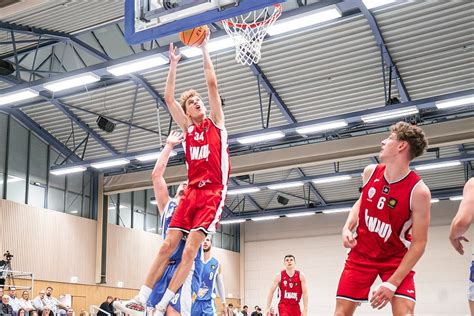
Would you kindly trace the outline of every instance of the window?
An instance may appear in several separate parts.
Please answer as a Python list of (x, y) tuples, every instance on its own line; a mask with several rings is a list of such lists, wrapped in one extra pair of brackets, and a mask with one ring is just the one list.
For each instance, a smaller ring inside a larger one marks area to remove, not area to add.
[(134, 213), (133, 211), (134, 216), (133, 223), (133, 228), (141, 230), (145, 229), (144, 225), (145, 223), (145, 191), (136, 191), (135, 193), (134, 191), (133, 205)]
[(28, 131), (13, 119), (10, 119), (9, 139), (8, 158), (7, 196), (5, 197), (9, 200), (22, 203), (25, 203), (26, 193), (27, 165), (28, 143)]
[(29, 174), (28, 195), (28, 204), (31, 205), (43, 208), (45, 207), (45, 198), (47, 183), (47, 179), (48, 165), (47, 161), (48, 149), (47, 145), (36, 136), (31, 133), (30, 140)]
[(131, 228), (132, 223), (131, 222), (132, 218), (131, 217), (131, 206), (132, 208), (131, 199), (131, 192), (126, 192), (128, 193), (121, 193), (120, 196), (119, 220), (119, 225), (122, 226), (126, 227)]
[[(48, 202), (48, 209), (64, 212), (65, 208), (65, 196), (66, 176), (64, 175), (57, 176), (50, 173), (49, 176)], [(60, 154), (52, 149), (50, 151), (50, 158), (49, 165), (50, 167), (61, 163), (63, 159)]]
[(118, 199), (118, 195), (116, 194), (112, 195), (110, 195), (108, 199), (108, 223), (111, 224), (117, 224), (117, 217)]
[(74, 173), (67, 175), (67, 193), (66, 212), (78, 216), (82, 216), (82, 202), (83, 180), (83, 173)]

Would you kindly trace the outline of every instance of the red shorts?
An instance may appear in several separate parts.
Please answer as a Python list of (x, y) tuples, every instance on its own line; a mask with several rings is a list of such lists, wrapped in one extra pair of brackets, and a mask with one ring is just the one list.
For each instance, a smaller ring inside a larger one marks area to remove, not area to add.
[(169, 229), (176, 229), (188, 233), (192, 231), (202, 230), (206, 234), (212, 234), (216, 232), (221, 215), (225, 202), (225, 190), (219, 189), (199, 189), (188, 187), (185, 191), (170, 222)]
[(279, 304), (278, 307), (279, 312), (279, 316), (300, 316), (301, 314), (300, 306), (295, 304), (290, 305), (288, 304)]
[[(376, 262), (351, 251), (346, 261), (344, 269), (341, 275), (337, 291), (337, 298), (358, 302), (367, 302), (370, 289), (378, 275), (383, 282), (387, 281), (393, 274), (401, 262), (400, 258), (391, 259), (380, 262)], [(414, 280), (415, 271), (410, 271), (397, 289), (394, 296), (416, 301), (416, 296)]]

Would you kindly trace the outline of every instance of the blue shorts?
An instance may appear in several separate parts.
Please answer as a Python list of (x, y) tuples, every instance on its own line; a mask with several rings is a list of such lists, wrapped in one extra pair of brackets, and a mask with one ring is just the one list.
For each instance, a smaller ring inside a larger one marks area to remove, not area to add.
[(472, 261), (470, 269), (469, 283), (469, 287), (468, 300), (470, 301), (474, 301), (474, 261)]
[[(191, 307), (194, 294), (198, 292), (201, 281), (201, 270), (196, 268), (196, 263), (193, 263), (193, 267), (185, 281), (182, 287), (178, 290), (176, 294), (170, 302), (169, 305), (182, 315), (185, 316), (191, 315)], [(164, 272), (163, 275), (153, 288), (150, 296), (147, 302), (147, 307), (155, 307), (161, 300), (169, 285), (174, 273), (179, 265), (179, 261), (170, 263)]]
[(196, 300), (192, 306), (192, 316), (213, 316), (217, 315), (217, 309), (214, 300)]

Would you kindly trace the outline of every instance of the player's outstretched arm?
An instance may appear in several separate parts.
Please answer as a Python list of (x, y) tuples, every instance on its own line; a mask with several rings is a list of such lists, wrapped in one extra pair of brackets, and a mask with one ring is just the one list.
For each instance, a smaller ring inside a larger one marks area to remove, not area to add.
[(277, 274), (274, 279), (268, 295), (267, 298), (267, 303), (265, 311), (265, 315), (267, 315), (269, 313), (273, 297), (274, 293), (278, 286), (280, 282), (281, 274)]
[(422, 182), (416, 186), (413, 192), (411, 210), (412, 208), (412, 239), (411, 244), (408, 250), (394, 274), (375, 291), (370, 301), (373, 308), (381, 309), (391, 300), (397, 288), (419, 260), (425, 251), (428, 237), (428, 231), (430, 220), (431, 194), (429, 188)]
[(178, 63), (181, 58), (181, 55), (177, 53), (176, 48), (172, 43), (170, 43), (169, 50), (169, 55), (170, 63), (168, 75), (165, 88), (165, 93), (164, 98), (167, 106), (173, 119), (180, 127), (184, 134), (187, 130), (188, 120), (186, 115), (180, 105), (176, 100), (174, 95), (175, 91), (175, 86), (177, 67)]
[(451, 224), (449, 236), (450, 241), (456, 251), (462, 255), (464, 254), (464, 250), (461, 241), (469, 241), (464, 236), (471, 224), (474, 218), (474, 178), (472, 178), (464, 185), (463, 195), (463, 199), (460, 204), (458, 211)]
[(180, 132), (172, 131), (168, 137), (165, 146), (164, 146), (152, 172), (153, 187), (158, 208), (161, 216), (167, 203), (170, 198), (168, 192), (168, 188), (163, 176), (169, 159), (170, 154), (175, 146), (183, 141), (183, 136)]
[(308, 314), (308, 303), (309, 305), (308, 299), (308, 295), (307, 284), (305, 276), (302, 272), (300, 275), (302, 289), (303, 305), (303, 309), (302, 316), (307, 316)]
[(220, 264), (219, 263), (218, 274), (216, 278), (216, 283), (218, 295), (220, 296), (222, 304), (222, 311), (227, 314), (226, 295), (225, 288), (223, 279), (222, 275), (222, 265)]
[[(357, 226), (360, 207), (360, 197), (353, 206), (349, 214), (345, 224), (343, 228), (342, 233), (343, 246), (346, 248), (352, 248), (356, 246), (357, 242), (354, 236), (353, 232), (356, 226)], [(363, 176), (363, 183), (364, 187), (367, 182), (368, 182), (376, 167), (376, 165), (369, 165), (364, 169)]]
[(204, 41), (201, 47), (203, 55), (203, 62), (204, 70), (208, 91), (210, 110), (210, 117), (216, 125), (220, 128), (224, 128), (225, 123), (221, 100), (218, 90), (217, 77), (215, 71), (208, 49), (207, 44), (209, 39), (209, 35)]

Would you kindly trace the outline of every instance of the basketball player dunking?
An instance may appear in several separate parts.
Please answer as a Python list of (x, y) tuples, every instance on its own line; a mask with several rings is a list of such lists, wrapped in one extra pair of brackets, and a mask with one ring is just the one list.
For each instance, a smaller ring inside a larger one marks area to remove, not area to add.
[(210, 116), (206, 116), (206, 109), (200, 96), (195, 90), (187, 90), (181, 95), (180, 104), (176, 101), (174, 95), (177, 66), (181, 57), (171, 42), (169, 51), (170, 65), (165, 91), (165, 101), (174, 121), (179, 125), (185, 136), (185, 151), (188, 170), (188, 185), (171, 221), (168, 229), (167, 238), (161, 246), (150, 268), (144, 284), (133, 301), (125, 304), (135, 308), (127, 309), (127, 313), (135, 315), (142, 315), (144, 308), (142, 308), (150, 295), (152, 286), (161, 278), (171, 256), (184, 234), (189, 234), (187, 238), (181, 261), (177, 268), (161, 301), (155, 307), (155, 316), (163, 316), (167, 306), (177, 291), (183, 284), (192, 268), (195, 257), (206, 235), (215, 233), (224, 206), (230, 169), (230, 163), (227, 139), (227, 133), (224, 126), (224, 116), (217, 84), (217, 79), (207, 46), (208, 38), (201, 45), (203, 58), (204, 72), (208, 90), (208, 97), (210, 108)]
[[(420, 128), (404, 122), (400, 122), (392, 126), (389, 137), (382, 141), (380, 154), (381, 164), (366, 166), (363, 175), (363, 189), (359, 200), (354, 204), (343, 229), (342, 237), (344, 246), (351, 249), (339, 282), (335, 315), (352, 315), (360, 302), (367, 302), (370, 288), (379, 275), (383, 282), (372, 294), (370, 301), (372, 308), (382, 309), (390, 301), (393, 315), (414, 315), (415, 297), (414, 273), (412, 269), (424, 253), (427, 241), (430, 218), (430, 191), (417, 174), (409, 168), (410, 161), (423, 154), (427, 146), (427, 141), (423, 132)], [(354, 237), (353, 232), (357, 225), (357, 237)]]
[[(275, 276), (273, 283), (268, 295), (265, 315), (269, 314), (274, 293), (278, 286), (279, 289), (280, 299), (278, 306), (279, 316), (306, 316), (308, 312), (308, 296), (305, 275), (296, 269), (295, 264), (295, 257), (292, 255), (286, 255), (284, 258), (285, 270), (283, 270)], [(302, 313), (299, 305), (302, 297), (304, 306)]]

